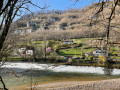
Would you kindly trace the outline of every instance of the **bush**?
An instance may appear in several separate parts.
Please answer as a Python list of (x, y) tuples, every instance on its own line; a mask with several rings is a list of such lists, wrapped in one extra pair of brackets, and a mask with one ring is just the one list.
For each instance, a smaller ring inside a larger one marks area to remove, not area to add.
[(49, 41), (47, 46), (49, 47), (53, 47), (54, 44), (57, 44), (53, 41), (51, 40)]
[(113, 56), (117, 56), (119, 55), (115, 52), (113, 52), (112, 54)]
[(52, 55), (48, 57), (48, 61), (53, 62), (57, 62), (58, 60), (58, 58), (54, 55)]
[(87, 57), (90, 59), (88, 60), (93, 60), (93, 57), (91, 56)]
[[(78, 46), (81, 47), (84, 45), (81, 43), (77, 43)], [(75, 43), (74, 42), (74, 44), (75, 44)]]

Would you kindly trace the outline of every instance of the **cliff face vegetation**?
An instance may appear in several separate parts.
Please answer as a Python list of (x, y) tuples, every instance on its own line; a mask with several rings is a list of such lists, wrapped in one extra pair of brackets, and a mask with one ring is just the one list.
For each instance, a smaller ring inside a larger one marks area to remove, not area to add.
[[(32, 27), (33, 31), (34, 32), (30, 34), (29, 37), (31, 36), (31, 38), (38, 38), (37, 35), (38, 34), (40, 38), (40, 34), (38, 33), (42, 33), (51, 32), (52, 35), (54, 33), (53, 37), (56, 33), (62, 34), (67, 32), (71, 33), (71, 36), (68, 35), (69, 38), (75, 38), (75, 36), (71, 37), (72, 36), (74, 32), (78, 32), (78, 31), (80, 32), (75, 34), (79, 36), (80, 37), (91, 37), (93, 36), (94, 38), (96, 33), (96, 37), (104, 37), (106, 34), (106, 28), (108, 24), (108, 18), (111, 12), (112, 8), (112, 3), (109, 3), (109, 2), (104, 5), (104, 10), (98, 14), (96, 14), (100, 7), (100, 3), (97, 3), (90, 6), (87, 6), (82, 9), (71, 9), (63, 11), (57, 10), (58, 11), (53, 10), (49, 11), (50, 10), (44, 10), (36, 12), (33, 14), (24, 15), (22, 18), (17, 21), (17, 28), (25, 27), (28, 25), (25, 23), (29, 23), (29, 26)], [(119, 33), (120, 21), (118, 18), (120, 18), (120, 11), (119, 13), (120, 7), (118, 6), (117, 5), (115, 12), (115, 14), (113, 16), (113, 20), (111, 22), (111, 28), (110, 32), (111, 32), (115, 31)], [(43, 37), (42, 35), (41, 37)], [(63, 32), (60, 32), (61, 31)], [(82, 34), (79, 34), (80, 33)], [(111, 35), (112, 37), (112, 34)], [(80, 36), (81, 35), (83, 36)]]

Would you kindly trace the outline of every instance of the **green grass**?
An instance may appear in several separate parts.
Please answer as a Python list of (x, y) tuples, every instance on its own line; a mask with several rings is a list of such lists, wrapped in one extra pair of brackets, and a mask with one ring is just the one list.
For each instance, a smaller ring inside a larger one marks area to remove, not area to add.
[(111, 47), (111, 50), (114, 51), (118, 51), (119, 50), (120, 52), (120, 48), (116, 47)]
[(38, 45), (36, 46), (43, 46), (44, 42), (45, 41), (35, 41), (31, 43)]
[(35, 41), (33, 43), (35, 44), (39, 44), (43, 42), (44, 41)]
[(82, 53), (88, 53), (95, 50), (95, 48), (84, 49), (80, 50), (82, 49), (78, 47), (79, 48), (74, 48), (66, 49), (62, 49), (59, 51), (61, 55), (68, 55), (77, 56), (81, 56)]
[(73, 43), (84, 43), (86, 41), (92, 40), (96, 38), (82, 38), (80, 39), (71, 39), (75, 42)]
[(120, 56), (113, 56), (112, 58), (117, 59), (115, 60), (120, 60)]
[(13, 61), (17, 61), (24, 60), (24, 58), (22, 57), (9, 57), (8, 60)]
[[(95, 39), (96, 38), (82, 38), (80, 39), (71, 39), (75, 42), (73, 43), (81, 44), (81, 46), (79, 46), (76, 48), (62, 49), (58, 52), (60, 52), (60, 55), (65, 56), (65, 55), (69, 55), (73, 56), (80, 57), (82, 53), (88, 53), (93, 51), (97, 48), (91, 48), (87, 45), (83, 43), (86, 42), (87, 42), (87, 41)], [(66, 44), (66, 46), (67, 46), (67, 45)]]

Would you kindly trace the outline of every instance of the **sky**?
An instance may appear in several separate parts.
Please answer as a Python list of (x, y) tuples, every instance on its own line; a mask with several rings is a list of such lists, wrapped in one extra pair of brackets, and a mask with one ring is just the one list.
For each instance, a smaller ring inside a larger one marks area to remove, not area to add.
[[(83, 8), (84, 7), (87, 5), (91, 5), (93, 2), (97, 2), (100, 0), (79, 0), (79, 2), (75, 3), (74, 0), (32, 0), (32, 4), (33, 3), (38, 6), (42, 8), (43, 7), (46, 5), (47, 6), (46, 10), (54, 10), (52, 9), (57, 10), (62, 10), (63, 11), (69, 9)], [(24, 9), (21, 15), (21, 16), (17, 16), (14, 20), (15, 21), (20, 18), (20, 17), (24, 15), (27, 14), (31, 13), (32, 12), (36, 12), (42, 10), (42, 9), (36, 7), (31, 5), (30, 6), (28, 5), (30, 11)]]
[[(54, 10), (52, 9), (57, 10), (65, 10), (73, 8), (82, 8), (86, 6), (87, 5), (91, 5), (93, 1), (94, 2), (97, 2), (99, 0), (78, 0), (80, 1), (75, 4), (75, 2), (72, 2), (75, 0), (32, 0), (33, 3), (41, 7), (44, 7), (45, 5), (49, 7), (46, 9), (50, 10)], [(39, 10), (39, 9), (35, 7), (31, 7), (30, 10), (35, 11)]]

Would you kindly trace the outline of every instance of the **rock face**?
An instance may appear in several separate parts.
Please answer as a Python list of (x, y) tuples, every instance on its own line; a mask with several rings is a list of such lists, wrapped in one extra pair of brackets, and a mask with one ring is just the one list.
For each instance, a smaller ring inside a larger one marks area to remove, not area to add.
[[(77, 9), (69, 10), (71, 9), (64, 11), (60, 11), (58, 12), (60, 13), (55, 13), (59, 11), (52, 11), (50, 12), (52, 13), (46, 12), (48, 13), (40, 13), (38, 14), (37, 12), (33, 14), (24, 15), (18, 22), (18, 26), (23, 26), (28, 26), (28, 24), (26, 25), (25, 22), (28, 22), (30, 23), (29, 27), (33, 27), (33, 29), (38, 30), (38, 29), (41, 30), (83, 30), (81, 31), (90, 29), (95, 30), (99, 30), (99, 32), (103, 31), (105, 29), (106, 31), (106, 25), (109, 25), (106, 22), (108, 21), (108, 17), (109, 17), (111, 11), (112, 5), (111, 3), (106, 3), (106, 7), (105, 5), (103, 13), (102, 12), (98, 15), (95, 15), (95, 14), (99, 9), (101, 4), (99, 3), (97, 3), (92, 5), (87, 7), (87, 6), (82, 9)], [(112, 19), (112, 23), (111, 25), (117, 28), (114, 29), (119, 29), (120, 25), (119, 26), (120, 20), (117, 18), (120, 18), (120, 14), (119, 11), (120, 7), (116, 7), (115, 16), (113, 21)], [(95, 5), (98, 4), (97, 6)], [(103, 16), (104, 13), (104, 18)], [(92, 23), (91, 21), (92, 18)]]
[(120, 90), (120, 79), (113, 79), (111, 80), (94, 81), (89, 81), (85, 82), (87, 81), (83, 81), (79, 82), (81, 81), (77, 82), (78, 81), (72, 82), (74, 81), (70, 82), (66, 82), (54, 83), (49, 84), (41, 85), (37, 87), (39, 90)]

